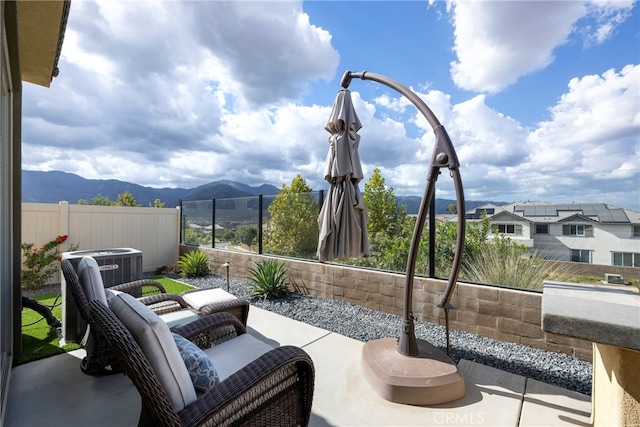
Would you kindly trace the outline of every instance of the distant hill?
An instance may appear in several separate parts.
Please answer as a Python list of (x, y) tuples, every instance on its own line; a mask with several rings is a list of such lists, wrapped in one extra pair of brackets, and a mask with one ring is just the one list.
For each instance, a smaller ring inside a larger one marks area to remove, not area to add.
[[(405, 205), (407, 213), (412, 215), (417, 214), (423, 197), (413, 196), (395, 196), (397, 205)], [(456, 205), (456, 200), (436, 198), (435, 204), (436, 214), (442, 214), (449, 213), (448, 209), (449, 205)], [(503, 202), (477, 201), (473, 201), (465, 200), (465, 209), (467, 210), (474, 209), (479, 206), (489, 203), (504, 204)]]
[[(256, 187), (228, 180), (219, 180), (190, 189), (178, 188), (156, 188), (142, 186), (128, 182), (116, 180), (105, 180), (87, 179), (75, 174), (58, 171), (32, 171), (22, 170), (22, 201), (37, 203), (57, 203), (64, 200), (75, 205), (80, 199), (90, 200), (99, 195), (115, 200), (119, 194), (128, 191), (133, 195), (137, 202), (143, 206), (153, 205), (154, 199), (159, 199), (165, 203), (168, 208), (178, 206), (179, 200), (188, 201), (244, 197), (260, 195), (274, 195), (279, 193), (280, 188), (266, 183)], [(417, 214), (421, 200), (419, 196), (396, 196), (397, 204), (407, 206), (407, 214)], [(456, 200), (442, 199), (436, 199), (436, 214), (448, 213), (447, 208), (450, 204), (455, 204)], [(488, 201), (466, 201), (466, 209), (472, 209)]]
[(57, 171), (44, 172), (22, 170), (22, 202), (57, 203), (64, 200), (75, 205), (80, 199), (90, 200), (99, 195), (115, 200), (119, 194), (129, 191), (140, 205), (147, 206), (153, 203), (155, 199), (159, 199), (165, 203), (167, 207), (176, 207), (181, 199), (185, 201), (254, 196), (259, 194), (268, 195), (278, 194), (279, 190), (276, 186), (265, 184), (255, 187), (227, 180), (216, 181), (190, 189), (178, 188), (155, 188), (142, 186), (124, 181), (87, 179), (75, 174)]

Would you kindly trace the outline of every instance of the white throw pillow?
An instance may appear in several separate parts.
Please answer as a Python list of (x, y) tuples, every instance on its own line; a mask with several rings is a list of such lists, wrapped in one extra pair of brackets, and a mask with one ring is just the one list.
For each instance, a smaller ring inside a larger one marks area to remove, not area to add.
[(130, 332), (135, 339), (145, 355), (170, 399), (176, 411), (180, 410), (197, 399), (195, 390), (188, 372), (168, 326), (153, 312), (146, 306), (132, 296), (126, 293), (120, 293), (110, 299), (110, 308)]
[(78, 265), (78, 274), (82, 288), (88, 301), (98, 300), (106, 306), (107, 305), (107, 301), (102, 278), (98, 265), (94, 258), (87, 256), (82, 258), (82, 259)]

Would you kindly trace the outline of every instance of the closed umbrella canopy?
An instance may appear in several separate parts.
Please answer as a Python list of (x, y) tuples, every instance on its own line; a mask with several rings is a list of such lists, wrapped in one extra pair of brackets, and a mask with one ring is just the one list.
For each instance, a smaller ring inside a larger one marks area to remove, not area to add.
[(368, 256), (370, 254), (367, 230), (368, 215), (358, 186), (363, 177), (362, 169), (358, 151), (360, 138), (357, 132), (362, 126), (353, 107), (350, 91), (343, 89), (338, 93), (330, 116), (325, 128), (330, 133), (329, 142), (330, 146), (326, 161), (324, 179), (330, 183), (329, 193), (325, 199), (318, 220), (319, 232), (318, 256), (321, 262), (337, 258)]

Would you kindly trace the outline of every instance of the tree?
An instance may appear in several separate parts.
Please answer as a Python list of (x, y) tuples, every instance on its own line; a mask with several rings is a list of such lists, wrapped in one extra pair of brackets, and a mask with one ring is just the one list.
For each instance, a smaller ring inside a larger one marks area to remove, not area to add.
[(136, 201), (132, 194), (128, 191), (125, 191), (125, 192), (118, 195), (116, 201), (114, 205), (117, 206), (122, 206), (135, 207), (139, 206)]
[(258, 236), (258, 227), (253, 224), (249, 225), (243, 226), (238, 227), (233, 240), (234, 244), (244, 244), (250, 247), (254, 244)]
[(81, 205), (85, 205), (108, 206), (114, 206), (114, 202), (109, 198), (110, 197), (99, 195), (91, 199), (91, 201), (86, 201), (88, 200), (82, 199), (78, 200), (78, 204)]
[(164, 208), (166, 204), (163, 202), (158, 198), (156, 198), (153, 203), (153, 206), (150, 201), (149, 205), (150, 207), (159, 208)]
[(393, 189), (386, 186), (385, 180), (382, 176), (379, 169), (375, 167), (371, 179), (365, 184), (363, 199), (367, 209), (369, 218), (368, 228), (371, 256), (367, 258), (350, 259), (342, 262), (350, 264), (395, 271), (404, 270), (406, 266), (412, 232), (415, 221), (407, 215), (405, 207), (397, 206)]
[(369, 181), (365, 183), (363, 199), (368, 212), (369, 221), (368, 228), (370, 236), (383, 232), (390, 236), (397, 234), (401, 225), (400, 219), (403, 209), (397, 206), (394, 193), (392, 188), (386, 186), (385, 180), (382, 176), (379, 168), (375, 168)]
[(281, 190), (270, 205), (268, 209), (271, 218), (267, 221), (264, 236), (265, 250), (270, 253), (287, 256), (293, 256), (305, 258), (311, 258), (316, 254), (318, 239), (318, 232), (317, 219), (319, 211), (318, 201), (311, 195), (312, 191), (302, 176), (299, 174), (293, 179), (290, 188), (284, 183)]
[[(457, 236), (457, 222), (447, 221), (436, 223), (436, 243), (435, 252), (436, 276), (441, 277), (449, 277), (455, 254)], [(463, 252), (463, 260), (468, 261), (474, 259), (480, 254), (485, 251), (490, 244), (487, 238), (490, 228), (490, 221), (484, 213), (481, 221), (466, 222), (465, 233), (465, 238)]]

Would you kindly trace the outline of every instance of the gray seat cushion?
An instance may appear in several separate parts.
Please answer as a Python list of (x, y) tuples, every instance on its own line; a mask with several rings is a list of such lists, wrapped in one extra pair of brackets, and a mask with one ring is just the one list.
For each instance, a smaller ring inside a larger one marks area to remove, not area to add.
[(247, 333), (237, 337), (203, 351), (212, 361), (218, 374), (220, 380), (222, 381), (254, 360), (273, 349), (274, 348)]

